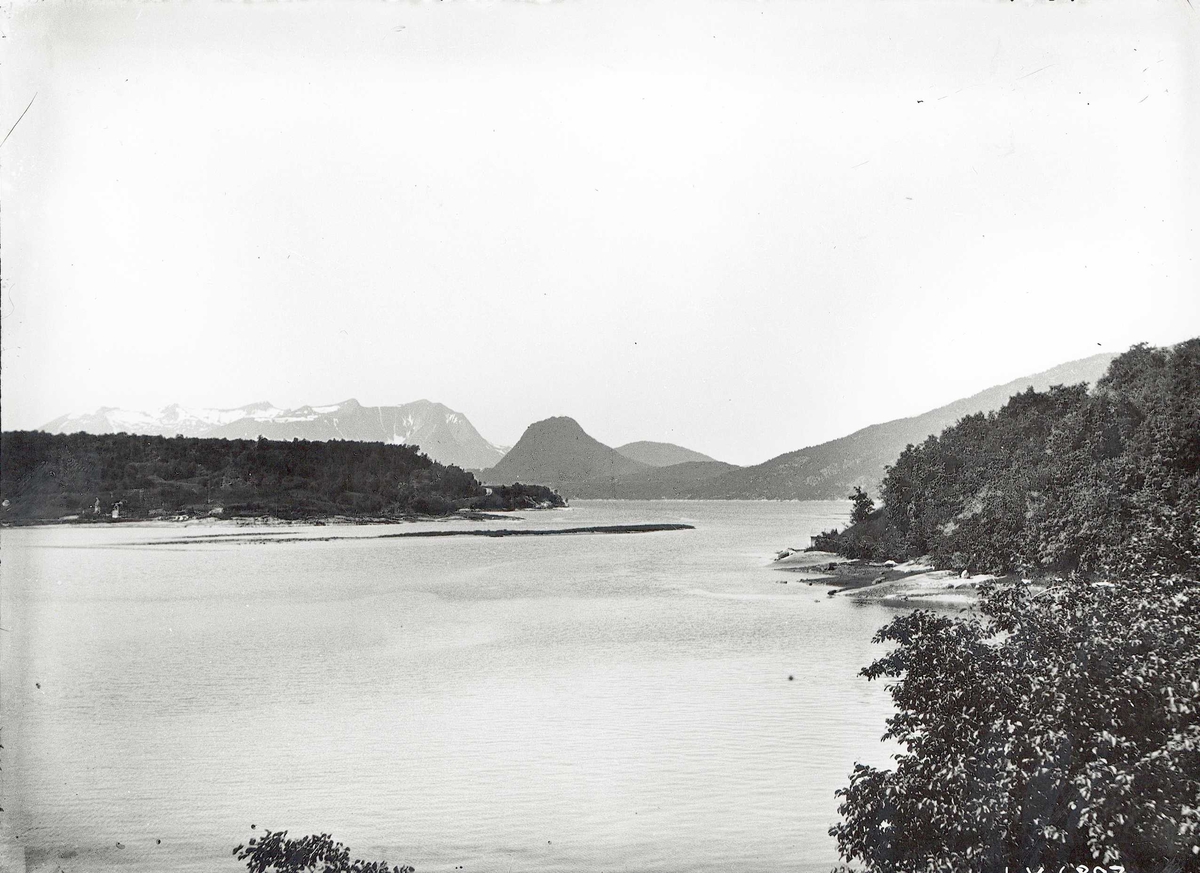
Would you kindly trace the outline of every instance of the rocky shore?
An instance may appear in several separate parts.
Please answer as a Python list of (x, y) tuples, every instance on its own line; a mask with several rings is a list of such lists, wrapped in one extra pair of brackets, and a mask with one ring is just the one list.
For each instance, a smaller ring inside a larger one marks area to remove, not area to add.
[(779, 580), (783, 584), (829, 585), (829, 596), (840, 596), (862, 603), (875, 603), (894, 606), (915, 606), (922, 605), (945, 608), (969, 608), (977, 602), (979, 584), (998, 578), (986, 574), (966, 576), (947, 570), (938, 570), (921, 560), (898, 563), (891, 561), (881, 563), (848, 559), (830, 552), (786, 549), (778, 554), (772, 565), (774, 569), (787, 574), (788, 578)]

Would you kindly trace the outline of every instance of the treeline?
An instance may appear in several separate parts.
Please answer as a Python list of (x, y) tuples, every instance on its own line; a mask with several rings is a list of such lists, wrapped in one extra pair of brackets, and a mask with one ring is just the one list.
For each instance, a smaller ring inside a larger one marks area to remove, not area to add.
[(444, 515), (463, 509), (508, 509), (563, 504), (560, 497), (542, 486), (514, 485), (488, 492), (472, 475), (457, 467), (435, 463), (415, 447), (350, 441), (308, 441), (234, 440), (134, 435), (53, 434), (19, 431), (0, 434), (0, 519), (9, 522), (30, 522), (78, 515), (81, 519), (111, 518), (115, 506), (122, 518), (149, 518), (170, 515), (270, 516), (292, 519), (337, 515), (360, 517), (400, 517), (416, 515)]
[(557, 492), (546, 486), (515, 483), (512, 485), (491, 487), (488, 494), (476, 500), (472, 508), (481, 510), (506, 509), (525, 509), (544, 508), (566, 505), (563, 499)]
[(856, 558), (904, 560), (929, 555), (938, 567), (977, 572), (1079, 573), (1125, 577), (1182, 574), (1195, 578), (1200, 569), (1200, 338), (1164, 350), (1140, 344), (1114, 360), (1091, 394), (1083, 384), (1017, 394), (997, 413), (970, 415), (920, 445), (908, 447), (888, 470), (881, 488), (882, 507), (856, 505), (857, 522), (842, 532), (830, 531), (815, 538), (813, 546)]

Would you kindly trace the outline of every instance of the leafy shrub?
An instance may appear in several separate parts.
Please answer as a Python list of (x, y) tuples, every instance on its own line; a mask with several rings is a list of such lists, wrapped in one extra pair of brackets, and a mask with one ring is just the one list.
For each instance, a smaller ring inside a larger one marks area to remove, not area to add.
[(412, 500), (408, 507), (413, 513), (432, 516), (443, 515), (453, 512), (456, 507), (450, 502), (435, 496), (421, 496)]
[(892, 770), (856, 765), (847, 788), (839, 790), (841, 821), (830, 830), (845, 860), (861, 862), (870, 873), (990, 871), (1121, 864), (1132, 870), (1200, 871), (1200, 584), (1176, 577), (1117, 584), (1092, 584), (1075, 578), (1035, 594), (1024, 583), (999, 584), (986, 591), (982, 609), (987, 620), (962, 620), (919, 610), (896, 618), (876, 635), (875, 641), (897, 646), (862, 672), (870, 680), (885, 678), (897, 709), (884, 736), (902, 746)]
[(335, 843), (329, 834), (312, 835), (290, 840), (286, 831), (274, 832), (266, 829), (261, 837), (250, 839), (247, 844), (238, 846), (232, 851), (238, 860), (246, 862), (249, 873), (370, 873), (415, 873), (413, 866), (393, 867), (382, 861), (370, 862), (351, 860), (349, 849), (339, 842)]
[(835, 529), (823, 532), (812, 538), (812, 548), (836, 553), (849, 558), (876, 561), (882, 561), (904, 552), (901, 535), (883, 512), (877, 510), (866, 518), (842, 531)]
[(852, 503), (851, 521), (856, 524), (866, 521), (874, 510), (875, 506), (874, 502), (864, 490), (860, 486), (855, 486), (849, 497)]
[(546, 506), (558, 507), (565, 506), (565, 501), (558, 493), (546, 486), (515, 483), (511, 485), (496, 486), (491, 489), (491, 493), (476, 500), (473, 504), (473, 508), (484, 510), (499, 510), (530, 509)]

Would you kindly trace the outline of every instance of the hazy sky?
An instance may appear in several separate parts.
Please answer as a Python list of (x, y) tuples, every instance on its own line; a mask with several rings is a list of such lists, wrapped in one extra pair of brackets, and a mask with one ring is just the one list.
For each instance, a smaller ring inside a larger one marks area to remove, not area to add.
[(371, 405), (432, 398), (463, 412), (491, 440), (512, 444), (530, 421), (566, 413), (610, 445), (643, 438), (674, 441), (743, 464), (948, 402), (1001, 381), (1142, 340), (1161, 345), (1200, 333), (1200, 175), (1200, 15), (1184, 1), (793, 2), (567, 0), (560, 3), (236, 3), (20, 4), (4, 11), (1, 135), (38, 95), (0, 151), (3, 248), (3, 428), (35, 427), (67, 411), (98, 407), (235, 406), (264, 399), (284, 407), (354, 398)]

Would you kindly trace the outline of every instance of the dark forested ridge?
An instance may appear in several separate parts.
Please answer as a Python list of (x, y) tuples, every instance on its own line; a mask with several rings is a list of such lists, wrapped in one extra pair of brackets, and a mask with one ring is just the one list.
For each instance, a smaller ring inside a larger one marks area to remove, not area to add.
[(516, 484), (486, 490), (472, 475), (455, 466), (440, 465), (411, 446), (345, 441), (304, 441), (238, 440), (110, 434), (18, 432), (0, 434), (0, 519), (12, 523), (52, 520), (74, 515), (84, 519), (112, 518), (115, 506), (121, 518), (147, 518), (176, 515), (269, 516), (294, 519), (335, 515), (358, 517), (396, 517), (449, 514), (461, 509), (509, 509), (562, 504), (561, 498), (547, 487)]
[(982, 572), (1073, 572), (1126, 577), (1200, 573), (1200, 339), (1192, 339), (1167, 350), (1138, 345), (1114, 360), (1092, 394), (1082, 385), (1019, 393), (996, 413), (969, 415), (941, 433), (905, 450), (887, 472), (881, 490), (882, 506), (843, 532), (821, 535), (814, 545), (855, 557), (904, 559), (929, 554), (938, 566)]

